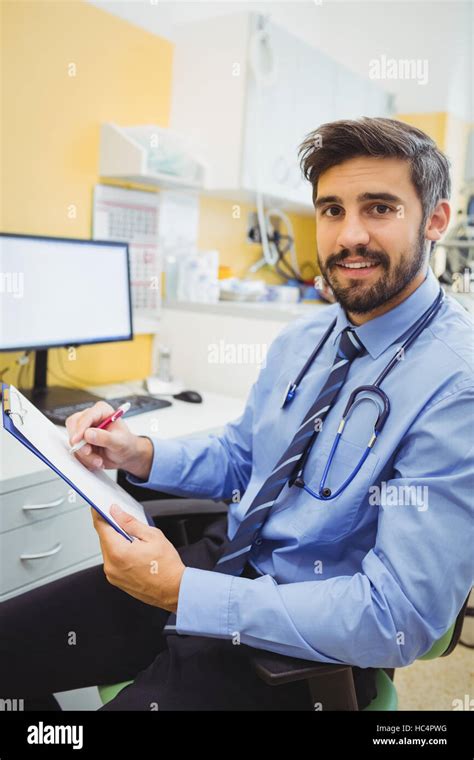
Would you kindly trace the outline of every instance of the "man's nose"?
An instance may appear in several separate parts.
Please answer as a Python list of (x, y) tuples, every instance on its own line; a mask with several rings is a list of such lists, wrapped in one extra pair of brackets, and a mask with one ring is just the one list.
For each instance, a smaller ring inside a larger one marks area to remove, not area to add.
[(346, 214), (341, 227), (338, 232), (336, 243), (338, 248), (346, 248), (350, 250), (355, 248), (358, 246), (368, 246), (370, 238), (370, 236), (358, 214), (352, 215)]

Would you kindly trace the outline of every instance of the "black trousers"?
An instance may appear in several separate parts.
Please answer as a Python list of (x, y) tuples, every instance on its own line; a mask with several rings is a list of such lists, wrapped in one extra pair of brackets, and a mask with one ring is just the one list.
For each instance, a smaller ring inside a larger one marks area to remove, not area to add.
[[(195, 636), (163, 635), (162, 630), (169, 616), (167, 611), (143, 603), (108, 583), (101, 564), (75, 573), (3, 602), (0, 609), (0, 698), (24, 699), (25, 710), (60, 708), (52, 693), (84, 687), (135, 680), (100, 710), (312, 710), (307, 684), (300, 682), (274, 687), (268, 686), (254, 672), (248, 656), (256, 651), (245, 645), (235, 645), (229, 640)], [(197, 568), (213, 570), (226, 537), (227, 517), (222, 517), (209, 525), (200, 541), (177, 549), (185, 565)], [(353, 667), (358, 705), (363, 708), (376, 695), (375, 670)], [(254, 569), (247, 565), (244, 574), (248, 577), (255, 577)]]

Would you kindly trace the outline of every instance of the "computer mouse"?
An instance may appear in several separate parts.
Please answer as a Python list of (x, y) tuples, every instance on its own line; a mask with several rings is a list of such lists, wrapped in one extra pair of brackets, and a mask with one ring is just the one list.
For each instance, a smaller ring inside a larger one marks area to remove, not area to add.
[(173, 398), (184, 401), (194, 403), (200, 403), (203, 401), (202, 397), (198, 392), (190, 390), (184, 390), (179, 393), (173, 395)]

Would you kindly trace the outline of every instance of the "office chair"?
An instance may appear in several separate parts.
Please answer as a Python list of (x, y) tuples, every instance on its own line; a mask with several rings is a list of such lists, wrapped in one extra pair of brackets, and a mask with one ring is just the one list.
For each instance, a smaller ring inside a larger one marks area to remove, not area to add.
[[(258, 676), (271, 687), (303, 680), (308, 684), (308, 710), (313, 710), (316, 703), (323, 705), (324, 711), (358, 711), (358, 706), (351, 665), (329, 664), (295, 658), (262, 650), (256, 650), (250, 660)], [(154, 521), (173, 543), (186, 544), (196, 540), (196, 515), (201, 518), (200, 530), (203, 522), (209, 522), (227, 511), (227, 503), (204, 500), (170, 498), (146, 501), (146, 510), (148, 514), (155, 512)], [(377, 695), (363, 711), (396, 711), (398, 707), (398, 695), (393, 681), (394, 669), (379, 668), (376, 675)], [(440, 639), (435, 642), (428, 652), (417, 659), (424, 660), (450, 655), (458, 643), (469, 598), (469, 594), (455, 621)], [(134, 681), (129, 680), (120, 683), (98, 686), (99, 695), (104, 705), (116, 697), (119, 692)]]

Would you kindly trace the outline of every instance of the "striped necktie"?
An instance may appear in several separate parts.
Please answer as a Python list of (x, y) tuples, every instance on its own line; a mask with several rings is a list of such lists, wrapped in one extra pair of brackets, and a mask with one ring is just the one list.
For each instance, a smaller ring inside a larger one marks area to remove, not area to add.
[[(258, 492), (246, 513), (233, 539), (224, 543), (222, 554), (213, 571), (231, 575), (240, 575), (246, 563), (248, 555), (271, 509), (289, 478), (294, 475), (295, 463), (303, 454), (307, 455), (321, 428), (320, 423), (324, 420), (344, 383), (351, 363), (364, 349), (352, 328), (348, 327), (342, 331), (335, 359), (329, 375), (318, 397), (307, 413), (290, 444)], [(176, 632), (176, 613), (171, 613), (163, 630), (164, 636)]]
[(342, 331), (335, 359), (329, 375), (320, 393), (297, 430), (290, 444), (273, 469), (270, 475), (263, 484), (253, 500), (234, 537), (224, 545), (223, 552), (213, 571), (234, 575), (240, 575), (246, 563), (248, 555), (268, 515), (284, 486), (294, 473), (296, 461), (303, 455), (307, 456), (321, 428), (321, 424), (329, 412), (345, 380), (352, 362), (364, 349), (352, 328), (348, 327)]

